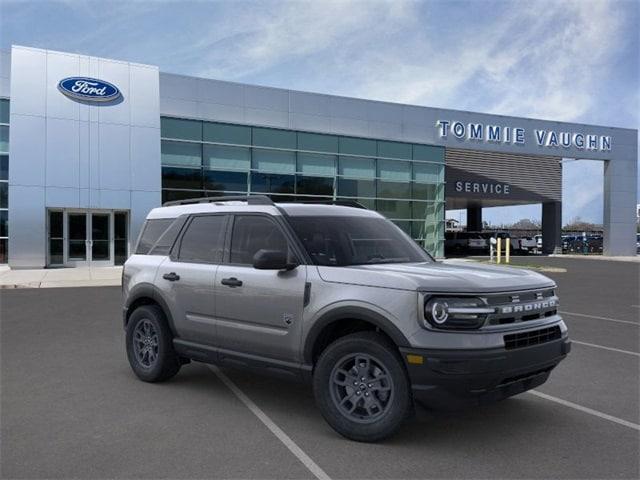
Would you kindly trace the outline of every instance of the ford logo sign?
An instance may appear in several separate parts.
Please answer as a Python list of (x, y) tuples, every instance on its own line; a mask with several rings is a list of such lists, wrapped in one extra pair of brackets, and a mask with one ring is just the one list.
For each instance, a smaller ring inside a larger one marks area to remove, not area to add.
[(69, 77), (61, 80), (58, 85), (58, 89), (65, 95), (71, 98), (93, 102), (107, 102), (115, 100), (121, 96), (120, 90), (114, 85), (108, 82), (94, 78), (84, 77)]

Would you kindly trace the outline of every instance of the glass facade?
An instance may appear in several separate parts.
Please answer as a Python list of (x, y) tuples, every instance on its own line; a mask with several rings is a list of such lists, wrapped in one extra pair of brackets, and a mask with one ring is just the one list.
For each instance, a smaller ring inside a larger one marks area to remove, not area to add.
[(247, 194), (267, 194), (275, 201), (300, 201), (317, 199), (338, 200), (355, 200), (387, 216), (428, 251), (437, 256), (443, 256), (444, 230), (444, 147), (302, 132), (162, 117), (161, 121), (162, 151), (162, 202), (196, 197)]
[(8, 235), (9, 231), (8, 218), (8, 194), (9, 156), (9, 99), (0, 99), (0, 264), (4, 264), (8, 262)]

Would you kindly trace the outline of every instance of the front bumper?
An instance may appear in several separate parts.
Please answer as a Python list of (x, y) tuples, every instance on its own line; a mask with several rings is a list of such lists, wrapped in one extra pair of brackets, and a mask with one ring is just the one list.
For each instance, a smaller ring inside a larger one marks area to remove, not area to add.
[(504, 348), (478, 349), (428, 349), (400, 348), (410, 379), (415, 399), (431, 407), (440, 408), (455, 408), (468, 405), (475, 405), (497, 401), (539, 386), (546, 381), (551, 371), (570, 352), (571, 344), (565, 332), (562, 338), (542, 344), (509, 350)]

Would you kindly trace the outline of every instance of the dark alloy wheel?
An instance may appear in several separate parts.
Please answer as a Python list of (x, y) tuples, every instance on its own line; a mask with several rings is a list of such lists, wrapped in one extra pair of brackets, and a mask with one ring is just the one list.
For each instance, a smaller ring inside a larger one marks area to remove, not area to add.
[(131, 314), (126, 327), (126, 347), (128, 360), (133, 371), (141, 380), (149, 382), (157, 382), (169, 379), (177, 374), (181, 365), (180, 360), (173, 348), (173, 337), (167, 323), (166, 318), (161, 308), (156, 305), (145, 305), (135, 309)]
[(384, 336), (375, 332), (366, 331), (348, 335), (335, 341), (324, 350), (316, 363), (313, 376), (314, 393), (318, 407), (326, 421), (339, 433), (352, 440), (370, 442), (383, 439), (393, 434), (402, 424), (412, 411), (413, 405), (409, 382), (405, 368), (395, 346)]
[(333, 401), (343, 415), (352, 421), (364, 423), (371, 423), (376, 421), (388, 411), (394, 399), (394, 392), (393, 381), (388, 371), (381, 361), (371, 355), (361, 353), (346, 355), (337, 363), (332, 372), (330, 382), (330, 387)]
[(133, 333), (133, 344), (134, 352), (139, 363), (144, 368), (152, 368), (156, 363), (158, 356), (158, 335), (152, 323), (149, 319), (143, 318), (137, 324)]

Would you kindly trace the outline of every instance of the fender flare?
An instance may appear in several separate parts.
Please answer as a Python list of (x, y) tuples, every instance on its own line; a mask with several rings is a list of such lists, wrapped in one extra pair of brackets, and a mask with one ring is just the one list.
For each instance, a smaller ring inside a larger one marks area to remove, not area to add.
[(303, 358), (305, 363), (309, 365), (313, 363), (313, 348), (322, 331), (330, 324), (343, 319), (354, 319), (364, 321), (374, 325), (390, 337), (397, 347), (409, 347), (410, 343), (406, 337), (394, 323), (386, 317), (379, 313), (367, 308), (358, 306), (342, 306), (328, 311), (315, 321), (308, 333), (305, 340), (303, 350)]
[(133, 304), (139, 299), (145, 297), (150, 298), (159, 305), (166, 317), (171, 331), (175, 337), (176, 333), (172, 314), (168, 304), (155, 286), (149, 283), (142, 283), (135, 286), (130, 292), (124, 306), (126, 313), (126, 320), (127, 322), (130, 315), (129, 308)]

